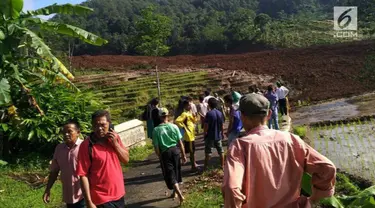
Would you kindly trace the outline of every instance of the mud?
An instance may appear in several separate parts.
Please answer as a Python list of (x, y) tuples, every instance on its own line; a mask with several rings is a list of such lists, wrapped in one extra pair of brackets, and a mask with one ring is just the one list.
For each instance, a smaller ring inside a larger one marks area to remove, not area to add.
[(153, 57), (131, 56), (79, 56), (73, 58), (73, 63), (76, 68), (99, 68), (116, 71), (126, 71), (137, 65), (152, 65), (157, 64), (160, 68), (171, 69), (182, 69), (194, 67), (204, 70), (208, 70), (211, 68), (220, 68), (231, 71), (244, 71), (256, 74), (267, 74), (287, 82), (287, 87), (293, 88), (298, 94), (290, 98), (292, 102), (299, 100), (309, 100), (315, 102), (330, 99), (336, 99), (363, 93), (375, 90), (375, 86), (370, 87), (358, 79), (360, 72), (364, 65), (364, 61), (367, 56), (375, 51), (373, 41), (362, 41), (357, 42), (297, 49), (291, 49), (267, 51), (252, 53), (229, 55), (184, 56), (160, 57), (156, 59)]
[(304, 125), (326, 121), (338, 121), (358, 117), (366, 116), (375, 114), (374, 108), (375, 104), (375, 93), (366, 94), (349, 98), (337, 100), (309, 106), (299, 108), (295, 111), (291, 113), (292, 120), (294, 125)]
[(371, 181), (375, 183), (375, 157), (373, 153), (375, 146), (375, 126), (371, 123), (358, 125), (349, 125), (326, 129), (312, 130), (312, 146), (321, 153), (333, 161), (336, 166), (337, 167), (352, 174)]

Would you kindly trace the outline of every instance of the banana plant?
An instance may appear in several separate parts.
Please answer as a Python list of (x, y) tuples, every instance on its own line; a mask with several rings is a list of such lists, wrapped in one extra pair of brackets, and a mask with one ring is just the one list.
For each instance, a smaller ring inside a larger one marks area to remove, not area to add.
[(95, 35), (80, 28), (70, 25), (41, 19), (40, 16), (44, 16), (53, 14), (84, 15), (93, 11), (92, 9), (79, 5), (74, 5), (68, 4), (60, 5), (54, 4), (50, 6), (32, 11), (23, 12), (23, 0), (1, 0), (0, 3), (0, 107), (12, 106), (12, 91), (23, 91), (29, 96), (30, 104), (43, 114), (31, 94), (32, 84), (39, 83), (35, 80), (49, 81), (54, 80), (60, 83), (66, 83), (77, 90), (71, 82), (74, 78), (70, 72), (54, 54), (39, 34), (43, 31), (71, 36), (79, 39), (89, 44), (100, 46), (107, 43), (107, 41)]
[[(375, 186), (372, 186), (352, 196), (333, 196), (329, 198), (327, 198), (323, 199), (319, 202), (324, 205), (336, 208), (355, 208), (359, 207), (364, 208), (368, 208), (375, 207)], [(311, 180), (312, 178), (309, 174), (305, 173), (303, 176), (302, 181), (302, 190), (310, 195), (312, 194)]]

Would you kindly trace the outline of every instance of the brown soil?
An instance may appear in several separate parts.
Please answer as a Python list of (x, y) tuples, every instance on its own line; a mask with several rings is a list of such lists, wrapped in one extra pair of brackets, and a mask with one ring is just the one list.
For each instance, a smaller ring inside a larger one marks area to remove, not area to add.
[[(374, 41), (362, 41), (360, 42), (306, 48), (302, 49), (292, 49), (268, 51), (233, 55), (177, 56), (156, 58), (158, 64), (160, 68), (187, 68), (191, 67), (206, 68), (221, 68), (225, 70), (235, 71), (246, 71), (255, 74), (268, 74), (280, 78), (288, 83), (291, 88), (301, 92), (300, 94), (296, 95), (292, 101), (297, 99), (315, 101), (344, 97), (374, 90), (362, 83), (358, 79), (359, 71), (363, 66), (365, 57), (370, 53), (374, 52)], [(82, 56), (74, 57), (73, 62), (75, 67), (84, 68), (102, 68), (111, 69), (115, 71), (123, 71), (135, 65), (153, 65), (155, 62), (155, 58), (136, 56), (115, 56), (106, 55), (102, 56)]]

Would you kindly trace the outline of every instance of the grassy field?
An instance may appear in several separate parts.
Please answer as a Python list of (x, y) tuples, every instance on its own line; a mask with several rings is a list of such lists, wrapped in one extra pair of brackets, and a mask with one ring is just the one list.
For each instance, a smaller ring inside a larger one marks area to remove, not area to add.
[[(155, 75), (143, 76), (136, 78), (138, 79), (125, 81), (128, 75), (124, 74), (113, 76), (96, 76), (95, 71), (93, 71), (93, 76), (76, 82), (76, 86), (83, 90), (90, 90), (102, 98), (106, 105), (110, 107), (111, 113), (114, 121), (120, 123), (126, 120), (138, 118), (143, 111), (143, 108), (152, 98), (157, 97), (157, 91)], [(161, 95), (163, 107), (164, 106), (174, 109), (177, 104), (178, 100), (181, 95), (191, 95), (196, 99), (198, 99), (198, 95), (208, 88), (215, 90), (219, 89), (221, 80), (221, 77), (211, 78), (208, 77), (208, 72), (204, 71), (199, 71), (197, 72), (175, 73), (160, 73)], [(89, 74), (89, 70), (84, 73)]]
[[(62, 201), (62, 185), (60, 181), (56, 181), (51, 191), (51, 202), (46, 205), (43, 203), (42, 198), (48, 178), (48, 170), (49, 158), (41, 158), (34, 154), (30, 158), (29, 164), (24, 161), (17, 165), (11, 165), (0, 166), (0, 208), (37, 208), (46, 207), (50, 208), (55, 207), (64, 207)], [(127, 168), (131, 168), (136, 161), (141, 161), (145, 159), (154, 151), (151, 143), (149, 140), (144, 147), (137, 147), (130, 149), (130, 162), (124, 168), (125, 172)]]

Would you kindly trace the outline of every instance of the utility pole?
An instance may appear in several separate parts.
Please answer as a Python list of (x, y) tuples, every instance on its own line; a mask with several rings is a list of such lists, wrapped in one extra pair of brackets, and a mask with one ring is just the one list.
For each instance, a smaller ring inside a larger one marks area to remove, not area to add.
[(157, 59), (158, 51), (158, 47), (156, 47), (155, 65), (156, 76), (157, 80), (157, 86), (158, 94), (159, 102), (159, 106), (162, 107), (161, 96), (160, 82), (158, 70)]

